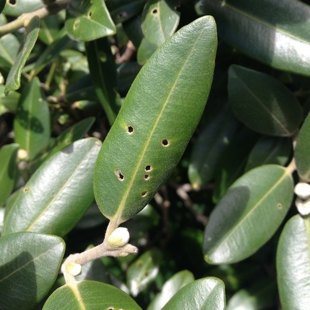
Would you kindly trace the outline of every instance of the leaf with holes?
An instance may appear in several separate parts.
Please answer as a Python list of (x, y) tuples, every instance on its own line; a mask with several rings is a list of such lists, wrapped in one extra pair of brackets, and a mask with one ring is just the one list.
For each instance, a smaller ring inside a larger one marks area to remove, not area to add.
[(105, 5), (105, 1), (99, 0), (87, 0), (83, 1), (77, 0), (72, 0), (69, 4), (67, 11), (66, 20), (65, 25), (69, 36), (76, 40), (89, 41), (97, 39), (101, 37), (112, 35), (116, 32), (115, 26)]
[(89, 138), (87, 139), (79, 140), (63, 149), (46, 161), (33, 175), (24, 187), (22, 192), (19, 194), (14, 206), (10, 210), (6, 217), (5, 223), (3, 231), (3, 235), (9, 234), (13, 232), (24, 231), (40, 232), (62, 236), (68, 233), (80, 219), (87, 209), (93, 200), (93, 195), (92, 182), (95, 163), (101, 144), (99, 140), (95, 138)]
[(82, 310), (80, 309), (89, 310), (100, 310), (104, 309), (109, 310), (119, 309), (142, 310), (133, 299), (121, 290), (107, 284), (93, 281), (81, 281), (74, 284), (76, 285), (65, 285), (59, 288), (51, 295), (43, 306), (43, 310)]
[(63, 257), (65, 248), (64, 242), (59, 237), (32, 233), (15, 233), (0, 238), (0, 291), (1, 309), (17, 309), (30, 310), (47, 294), (56, 280)]
[(6, 81), (5, 90), (6, 95), (10, 91), (18, 89), (20, 86), (20, 79), (22, 70), (25, 64), (27, 59), (31, 52), (37, 40), (39, 32), (40, 20), (39, 16), (34, 16), (29, 23), (26, 28), (25, 34), (24, 35), (24, 39), (20, 47), (16, 57), (13, 65), (11, 68)]
[(19, 16), (25, 13), (27, 13), (32, 12), (44, 7), (44, 5), (41, 0), (7, 0), (3, 12), (3, 14), (11, 16)]
[(18, 144), (10, 144), (3, 146), (0, 150), (0, 185), (1, 183), (0, 190), (0, 207), (4, 203), (12, 191), (14, 187), (17, 168), (16, 164), (17, 162), (17, 153), (19, 146)]
[(229, 189), (226, 194), (219, 202), (211, 214), (205, 230), (203, 248), (205, 260), (211, 264), (233, 263), (245, 259), (254, 253), (264, 244), (270, 239), (282, 222), (291, 204), (293, 196), (293, 181), (289, 170), (276, 165), (266, 165), (254, 169), (245, 174), (235, 182)]
[(278, 244), (276, 264), (277, 270), (277, 278), (278, 286), (282, 309), (284, 310), (297, 309), (306, 309), (310, 302), (309, 288), (310, 286), (310, 259), (309, 255), (310, 249), (310, 218), (308, 217), (303, 218), (299, 215), (294, 215), (286, 224), (281, 234), (280, 239)]
[(196, 5), (196, 10), (198, 14), (209, 14), (215, 17), (218, 28), (219, 36), (230, 45), (250, 56), (277, 69), (293, 72), (309, 76), (310, 72), (310, 43), (309, 30), (310, 22), (309, 18), (310, 12), (310, 6), (301, 1), (293, 0), (262, 0), (258, 1), (238, 0), (225, 0), (221, 1), (211, 0), (199, 0)]
[(214, 277), (202, 278), (204, 279), (197, 280), (187, 285), (175, 294), (172, 298), (162, 309), (163, 310), (189, 309), (194, 310), (210, 310), (208, 309), (225, 310), (225, 290), (224, 283), (219, 279)]
[(167, 40), (175, 31), (178, 25), (180, 17), (180, 14), (177, 10), (177, 1), (173, 0), (164, 1), (160, 0), (149, 0), (146, 4), (143, 11), (142, 18), (142, 29), (145, 37), (152, 45), (159, 46)]
[(150, 200), (160, 187), (168, 178), (180, 159), (201, 117), (209, 92), (213, 76), (215, 54), (217, 45), (216, 30), (214, 21), (212, 17), (203, 17), (183, 28), (161, 46), (141, 70), (136, 78), (108, 135), (105, 140), (97, 161), (94, 180), (94, 189), (97, 203), (103, 214), (117, 226), (139, 212)]
[(263, 134), (275, 136), (291, 136), (295, 134), (298, 129), (302, 119), (302, 110), (300, 105), (296, 98), (285, 86), (275, 79), (268, 75), (236, 65), (232, 65), (229, 70), (228, 90), (230, 103), (234, 112), (241, 122), (253, 130)]
[(35, 78), (25, 86), (21, 94), (18, 104), (14, 123), (15, 141), (19, 144), (21, 149), (25, 150), (27, 153), (26, 159), (31, 160), (43, 149), (47, 146), (50, 138), (50, 115), (48, 105), (45, 99), (45, 97), (40, 87), (40, 83), (37, 77)]

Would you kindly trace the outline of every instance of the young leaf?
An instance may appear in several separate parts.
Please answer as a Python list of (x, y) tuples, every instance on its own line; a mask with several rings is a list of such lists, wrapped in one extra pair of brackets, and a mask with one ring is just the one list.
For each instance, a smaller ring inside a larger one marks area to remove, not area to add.
[(310, 261), (309, 254), (310, 248), (309, 244), (310, 236), (310, 218), (308, 217), (304, 218), (299, 215), (294, 215), (286, 224), (281, 234), (277, 251), (277, 276), (278, 286), (282, 309), (284, 310), (299, 309), (306, 309), (310, 303), (309, 286), (310, 288)]
[(110, 285), (93, 281), (81, 281), (76, 283), (76, 285), (65, 285), (56, 290), (48, 299), (44, 305), (43, 310), (81, 310), (81, 309), (85, 310), (120, 309), (141, 310), (141, 309), (134, 300), (122, 291)]
[(68, 233), (80, 219), (91, 203), (93, 199), (92, 181), (95, 163), (101, 144), (100, 140), (93, 138), (89, 138), (75, 142), (57, 153), (48, 160), (38, 169), (25, 186), (16, 201), (14, 206), (6, 217), (3, 235), (9, 234), (13, 232), (24, 231), (40, 232), (62, 236)]
[(149, 201), (169, 176), (180, 159), (190, 138), (198, 123), (204, 108), (208, 96), (213, 75), (215, 54), (217, 45), (215, 24), (212, 17), (203, 17), (183, 28), (160, 47), (139, 73), (128, 94), (115, 122), (105, 140), (96, 165), (94, 184), (95, 195), (99, 208), (106, 217), (114, 221), (116, 226), (130, 218), (141, 210)]
[(65, 247), (63, 240), (55, 236), (31, 233), (16, 233), (5, 236), (0, 239), (0, 297), (2, 309), (18, 309), (29, 310), (47, 294), (55, 281), (63, 258)]
[(115, 62), (114, 58), (111, 52), (111, 48), (109, 42), (105, 37), (100, 39), (96, 40), (86, 43), (86, 53), (90, 72), (95, 89), (98, 97), (101, 103), (108, 118), (110, 125), (114, 122), (120, 106), (121, 105), (120, 98), (115, 89), (117, 85), (117, 74)]
[(143, 33), (146, 39), (152, 44), (156, 46), (159, 46), (167, 40), (175, 31), (178, 25), (180, 17), (180, 13), (176, 9), (177, 4), (175, 0), (162, 1), (160, 0), (149, 0), (146, 4), (143, 11), (142, 18), (142, 27)]
[(203, 248), (205, 260), (210, 264), (233, 263), (245, 259), (254, 253), (265, 243), (269, 240), (282, 222), (290, 206), (293, 196), (293, 183), (291, 175), (289, 171), (282, 167), (274, 165), (265, 165), (250, 171), (237, 180), (229, 189), (226, 194), (219, 202), (212, 213), (207, 224), (205, 231)]
[(14, 122), (15, 141), (19, 144), (21, 149), (27, 151), (27, 160), (31, 160), (43, 149), (47, 146), (50, 138), (50, 116), (48, 106), (40, 86), (39, 80), (36, 77), (24, 87), (18, 105)]
[(24, 39), (20, 47), (14, 63), (8, 75), (5, 87), (5, 92), (6, 94), (10, 91), (18, 89), (20, 86), (20, 79), (22, 70), (25, 64), (27, 59), (31, 52), (36, 42), (39, 33), (40, 19), (38, 16), (34, 16), (29, 23), (27, 27), (24, 35)]
[(236, 65), (232, 65), (229, 70), (228, 90), (230, 103), (234, 112), (240, 121), (253, 130), (263, 134), (275, 136), (291, 136), (295, 134), (299, 127), (302, 117), (302, 110), (300, 105), (295, 96), (282, 84), (268, 75)]
[(14, 188), (16, 172), (17, 170), (16, 165), (17, 157), (17, 153), (19, 146), (18, 144), (11, 144), (3, 146), (0, 150), (0, 182), (1, 186), (0, 187), (0, 207), (4, 203)]
[(161, 309), (164, 310), (188, 309), (195, 310), (208, 310), (212, 309), (223, 310), (225, 309), (225, 290), (224, 283), (219, 279), (213, 277), (203, 278), (204, 279), (197, 280), (189, 284), (184, 287), (173, 296), (171, 300)]
[(192, 273), (187, 270), (184, 270), (177, 273), (167, 280), (163, 286), (161, 292), (157, 294), (148, 307), (147, 310), (155, 310), (162, 309), (165, 304), (182, 288), (186, 285), (194, 281), (194, 277)]
[(67, 13), (65, 25), (69, 36), (76, 40), (89, 41), (97, 39), (101, 37), (112, 35), (116, 32), (116, 28), (105, 5), (105, 1), (99, 0), (88, 0), (84, 1), (76, 0), (71, 0), (67, 9)]
[(308, 182), (310, 181), (310, 163), (309, 150), (310, 128), (310, 113), (309, 113), (300, 130), (298, 138), (296, 143), (295, 154), (296, 165), (299, 176), (305, 181)]
[(275, 68), (310, 76), (310, 48), (309, 23), (310, 7), (305, 3), (295, 0), (263, 0), (252, 2), (245, 0), (233, 1), (235, 0), (218, 1), (200, 0), (196, 5), (197, 14), (209, 14), (215, 17), (218, 29), (219, 36), (230, 45), (250, 56)]

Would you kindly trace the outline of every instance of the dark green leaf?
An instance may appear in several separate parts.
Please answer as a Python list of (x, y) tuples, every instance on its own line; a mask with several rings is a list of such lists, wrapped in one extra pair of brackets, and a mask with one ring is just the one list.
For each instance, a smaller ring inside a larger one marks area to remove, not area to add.
[(282, 222), (290, 206), (293, 196), (293, 183), (290, 171), (282, 167), (274, 165), (265, 165), (250, 171), (237, 180), (229, 189), (226, 194), (220, 201), (212, 213), (209, 219), (205, 230), (204, 243), (203, 248), (206, 262), (213, 264), (230, 263), (241, 261), (254, 253), (264, 244), (269, 240)]
[(237, 122), (234, 116), (225, 108), (217, 115), (210, 119), (198, 137), (192, 150), (190, 162), (188, 170), (188, 177), (193, 187), (196, 188), (212, 180), (214, 176), (217, 165), (221, 157), (224, 153), (234, 136), (239, 126), (239, 122)]
[(287, 223), (284, 228), (279, 241), (277, 252), (277, 276), (279, 292), (281, 304), (283, 310), (300, 309), (307, 309), (310, 303), (309, 286), (310, 288), (310, 261), (309, 254), (310, 248), (309, 244), (310, 236), (310, 218), (308, 217), (304, 218), (299, 215), (294, 215)]
[(288, 138), (284, 138), (270, 137), (263, 136), (256, 144), (252, 150), (249, 156), (247, 164), (244, 171), (248, 171), (254, 168), (262, 165), (271, 164), (277, 164), (283, 166), (287, 163), (292, 151), (292, 140)]
[(3, 11), (3, 14), (11, 16), (19, 16), (25, 13), (27, 13), (32, 12), (41, 8), (45, 6), (44, 5), (41, 0), (7, 0), (6, 3), (5, 7)]
[(134, 263), (130, 265), (127, 271), (127, 285), (129, 288), (132, 295), (136, 296), (147, 287), (150, 283), (154, 281), (157, 275), (159, 270), (159, 266), (162, 255), (160, 251), (156, 249), (154, 249), (146, 252), (137, 259)]
[(65, 25), (69, 36), (76, 40), (89, 41), (97, 39), (101, 37), (112, 35), (116, 32), (115, 26), (105, 5), (105, 1), (99, 0), (88, 0), (84, 1), (76, 0), (72, 0), (69, 4), (67, 11), (66, 21)]
[(15, 91), (11, 91), (6, 97), (4, 94), (4, 90), (5, 86), (4, 85), (0, 85), (0, 104), (4, 106), (7, 109), (14, 112), (16, 111), (18, 103), (20, 97), (20, 93), (19, 93)]
[(120, 106), (120, 98), (115, 89), (117, 84), (117, 75), (115, 61), (113, 56), (111, 52), (111, 48), (109, 42), (106, 38), (96, 40), (86, 43), (86, 51), (88, 62), (90, 72), (95, 89), (98, 97), (104, 109), (109, 121), (111, 126), (114, 122)]
[(172, 297), (172, 299), (161, 309), (164, 310), (189, 309), (194, 310), (225, 310), (225, 288), (223, 283), (220, 279), (209, 277), (197, 280), (189, 284), (184, 287)]
[(59, 24), (60, 24), (58, 19), (56, 15), (56, 18), (55, 15), (51, 15), (41, 20), (41, 25), (39, 35), (39, 39), (44, 43), (47, 45), (52, 44), (59, 34)]
[(16, 170), (17, 153), (19, 146), (18, 144), (11, 144), (3, 146), (0, 150), (0, 187), (0, 207), (4, 203), (9, 196), (12, 191), (14, 187), (15, 182)]
[(157, 47), (149, 42), (146, 38), (143, 38), (139, 46), (137, 54), (137, 61), (139, 65), (144, 65), (148, 59), (152, 56), (152, 54), (156, 51)]
[(63, 240), (55, 236), (46, 235), (31, 233), (16, 233), (0, 238), (0, 297), (2, 309), (21, 309), (25, 310), (30, 309), (44, 297), (52, 286), (58, 274), (60, 265), (64, 254), (65, 246)]
[(17, 38), (12, 34), (10, 33), (0, 38), (0, 62), (1, 66), (8, 68), (12, 68), (11, 67), (14, 63), (17, 54), (20, 46), (20, 44)]
[(43, 310), (82, 310), (80, 309), (87, 310), (120, 309), (141, 310), (141, 309), (132, 298), (122, 291), (110, 285), (93, 281), (82, 281), (77, 283), (74, 285), (65, 285), (58, 289), (52, 294), (44, 305)]
[(282, 84), (268, 75), (239, 66), (234, 65), (229, 68), (229, 77), (228, 86), (229, 100), (233, 110), (240, 121), (253, 130), (263, 134), (275, 136), (291, 136), (295, 134), (302, 119), (302, 110), (300, 105), (295, 96)]
[(136, 48), (137, 50), (144, 36), (142, 31), (141, 22), (141, 16), (139, 15), (136, 16), (123, 23), (122, 25), (125, 32), (128, 37), (132, 42)]
[(76, 142), (61, 150), (44, 163), (35, 173), (24, 187), (15, 204), (6, 217), (5, 226), (3, 232), (4, 235), (14, 232), (23, 231), (27, 231), (47, 233), (62, 236), (68, 233), (80, 219), (87, 209), (94, 198), (93, 195), (92, 182), (95, 162), (101, 145), (100, 141), (94, 138), (88, 138)]
[(118, 78), (117, 89), (121, 96), (122, 95), (126, 95), (130, 87), (141, 68), (141, 67), (138, 63), (134, 62), (128, 62), (130, 63), (125, 63), (121, 65), (117, 68), (118, 74)]
[(237, 0), (216, 1), (204, 0), (200, 0), (196, 5), (196, 9), (199, 14), (209, 14), (215, 17), (220, 37), (229, 44), (248, 55), (273, 67), (279, 69), (306, 75), (310, 75), (310, 51), (309, 22), (310, 9), (308, 5), (296, 0), (263, 0), (259, 1)]
[(157, 294), (148, 307), (147, 310), (155, 310), (162, 309), (165, 304), (182, 288), (186, 285), (194, 281), (194, 277), (192, 273), (186, 270), (177, 273), (167, 280), (163, 286), (161, 292)]
[(163, 0), (148, 0), (144, 8), (142, 16), (142, 29), (145, 37), (152, 45), (159, 46), (167, 40), (175, 31), (178, 25), (180, 17), (180, 13), (176, 9), (177, 1), (173, 0), (161, 1)]
[(27, 27), (24, 35), (24, 39), (19, 49), (18, 53), (16, 57), (13, 65), (8, 75), (5, 87), (5, 92), (6, 94), (10, 91), (18, 89), (20, 86), (20, 79), (22, 70), (25, 64), (27, 59), (31, 52), (37, 40), (39, 32), (40, 23), (40, 19), (38, 16), (34, 16), (29, 23)]
[(301, 128), (296, 144), (295, 153), (295, 157), (297, 169), (299, 175), (304, 181), (309, 182), (310, 180), (310, 159), (309, 154), (310, 148), (309, 150), (310, 130), (310, 115), (309, 113)]
[(30, 160), (34, 158), (41, 150), (47, 146), (50, 138), (50, 116), (47, 101), (46, 103), (45, 97), (40, 87), (40, 83), (37, 77), (35, 78), (25, 86), (19, 100), (14, 123), (15, 141), (21, 146), (19, 147), (27, 152), (27, 159)]
[(127, 220), (140, 211), (149, 201), (169, 176), (180, 159), (190, 138), (198, 123), (204, 108), (212, 80), (214, 67), (214, 60), (217, 43), (214, 20), (210, 17), (204, 17), (195, 21), (182, 29), (164, 44), (158, 50), (139, 73), (128, 94), (115, 122), (106, 138), (97, 161), (94, 182), (95, 195), (99, 207), (103, 214), (110, 219), (117, 225)]
[(0, 13), (1, 13), (6, 3), (6, 0), (0, 0)]

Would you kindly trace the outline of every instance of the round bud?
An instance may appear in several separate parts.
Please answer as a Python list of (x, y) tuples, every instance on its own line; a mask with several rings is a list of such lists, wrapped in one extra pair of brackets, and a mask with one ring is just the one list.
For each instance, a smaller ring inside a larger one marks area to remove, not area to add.
[(66, 268), (69, 273), (74, 276), (76, 276), (80, 274), (82, 270), (82, 266), (81, 265), (74, 262), (69, 262)]
[(130, 238), (130, 236), (127, 228), (121, 227), (119, 227), (113, 231), (109, 237), (107, 241), (108, 245), (113, 248), (116, 248), (121, 247), (127, 244)]
[(18, 155), (17, 153), (19, 159), (21, 159), (21, 160), (26, 158), (28, 157), (28, 153), (27, 151), (23, 149), (19, 149), (18, 151)]
[(305, 183), (301, 182), (296, 185), (294, 189), (295, 194), (300, 198), (304, 200), (310, 197), (310, 185), (307, 183)]

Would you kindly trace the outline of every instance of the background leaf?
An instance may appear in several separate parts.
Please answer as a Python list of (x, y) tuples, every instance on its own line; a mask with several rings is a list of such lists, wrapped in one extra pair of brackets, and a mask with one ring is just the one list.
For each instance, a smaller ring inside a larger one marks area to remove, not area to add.
[(11, 16), (19, 16), (25, 13), (31, 12), (39, 9), (43, 7), (44, 7), (44, 5), (41, 0), (17, 0), (15, 1), (6, 1), (6, 3), (5, 7), (3, 11), (3, 14)]

